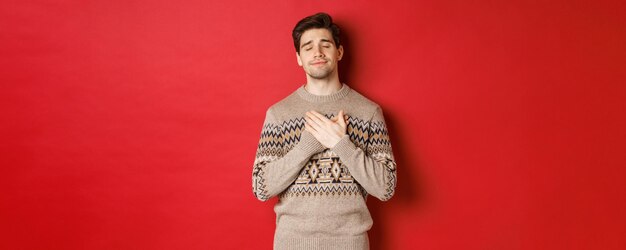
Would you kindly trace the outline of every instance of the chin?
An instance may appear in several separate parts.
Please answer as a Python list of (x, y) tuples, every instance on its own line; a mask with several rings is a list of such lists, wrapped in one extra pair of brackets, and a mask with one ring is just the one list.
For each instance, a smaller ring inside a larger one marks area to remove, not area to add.
[(306, 73), (313, 78), (318, 79), (323, 79), (328, 78), (331, 74), (332, 76), (332, 71), (325, 71), (321, 72), (312, 72)]

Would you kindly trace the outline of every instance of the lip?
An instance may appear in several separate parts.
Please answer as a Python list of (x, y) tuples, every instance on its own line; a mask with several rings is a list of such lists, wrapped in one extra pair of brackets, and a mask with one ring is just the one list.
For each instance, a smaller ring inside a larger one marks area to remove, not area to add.
[(311, 63), (311, 65), (319, 65), (324, 64), (328, 61), (319, 61)]

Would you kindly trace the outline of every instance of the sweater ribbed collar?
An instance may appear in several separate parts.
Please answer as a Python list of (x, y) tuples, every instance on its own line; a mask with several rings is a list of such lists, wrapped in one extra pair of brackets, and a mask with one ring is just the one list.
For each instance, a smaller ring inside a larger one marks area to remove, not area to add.
[(342, 98), (348, 95), (351, 90), (351, 89), (348, 85), (344, 83), (339, 91), (336, 92), (328, 95), (315, 95), (311, 93), (310, 93), (303, 87), (306, 85), (303, 85), (299, 88), (296, 91), (299, 96), (305, 100), (311, 102), (317, 103), (321, 103), (340, 100)]

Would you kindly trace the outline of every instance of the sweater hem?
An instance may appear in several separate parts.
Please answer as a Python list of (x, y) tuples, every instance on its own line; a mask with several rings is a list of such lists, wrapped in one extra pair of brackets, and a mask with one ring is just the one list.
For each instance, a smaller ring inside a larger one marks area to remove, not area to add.
[(367, 233), (351, 237), (339, 237), (317, 238), (302, 237), (298, 238), (279, 236), (275, 236), (274, 241), (274, 250), (284, 250), (282, 249), (296, 250), (300, 249), (305, 250), (333, 250), (337, 249), (348, 250), (369, 250), (369, 241)]

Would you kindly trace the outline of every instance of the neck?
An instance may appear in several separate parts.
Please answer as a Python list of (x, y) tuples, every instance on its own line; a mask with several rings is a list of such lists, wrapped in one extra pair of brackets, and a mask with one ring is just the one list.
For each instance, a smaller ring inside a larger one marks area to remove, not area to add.
[(338, 91), (342, 88), (342, 84), (337, 77), (329, 79), (316, 79), (308, 78), (305, 86), (305, 90), (310, 93), (314, 95), (329, 95), (334, 93)]

